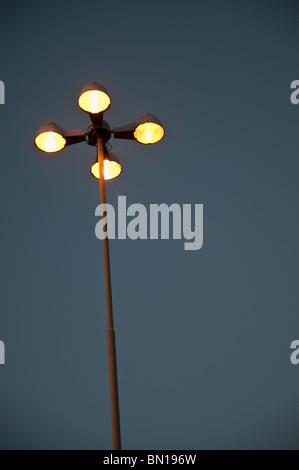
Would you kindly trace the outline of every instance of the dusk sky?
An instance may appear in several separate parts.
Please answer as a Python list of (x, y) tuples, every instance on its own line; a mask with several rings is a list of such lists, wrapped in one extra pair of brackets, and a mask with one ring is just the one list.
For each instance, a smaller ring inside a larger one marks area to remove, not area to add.
[(111, 127), (129, 123), (145, 112), (158, 116), (165, 128), (165, 139), (153, 146), (111, 138), (111, 144), (122, 165), (122, 175), (107, 183), (107, 200), (117, 208), (118, 195), (126, 196), (127, 204), (140, 203), (149, 209), (150, 204), (203, 204), (203, 247), (196, 251), (184, 251), (184, 240), (110, 240), (110, 248), (114, 317), (116, 336), (122, 444), (124, 449), (299, 449), (299, 365), (292, 365), (290, 343), (299, 338), (298, 243), (299, 106), (291, 104), (291, 81), (298, 79), (299, 2), (293, 1), (240, 0), (132, 1), (15, 1), (1, 1), (0, 28), (0, 79), (5, 85), (5, 104), (0, 105), (1, 191), (1, 254), (0, 340), (5, 343), (5, 365), (0, 365), (0, 449), (111, 449), (111, 434), (106, 329), (106, 309), (102, 242), (95, 237), (95, 209), (100, 202), (98, 182), (91, 176), (89, 168), (96, 155), (96, 148), (80, 143), (51, 156), (42, 153), (33, 145), (37, 129), (49, 120), (63, 127), (86, 130), (91, 121), (76, 103), (81, 89), (90, 82), (99, 82), (108, 89), (112, 105), (104, 115)]

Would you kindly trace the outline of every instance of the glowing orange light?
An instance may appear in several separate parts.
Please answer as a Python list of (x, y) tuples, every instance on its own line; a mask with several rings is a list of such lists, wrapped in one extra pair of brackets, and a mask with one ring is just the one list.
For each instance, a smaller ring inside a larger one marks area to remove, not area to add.
[(96, 114), (105, 111), (109, 106), (111, 101), (108, 95), (104, 91), (96, 90), (88, 90), (80, 95), (79, 100), (79, 104), (80, 108), (89, 113)]
[(50, 153), (56, 152), (63, 149), (65, 147), (66, 143), (66, 139), (60, 134), (56, 132), (50, 131), (46, 131), (38, 135), (35, 139), (35, 143), (37, 147), (41, 150), (45, 152)]
[(155, 143), (159, 141), (163, 138), (164, 134), (164, 130), (162, 126), (156, 123), (150, 122), (146, 122), (137, 126), (137, 127), (134, 132), (134, 138), (139, 142), (145, 144), (151, 144)]
[[(120, 163), (116, 162), (117, 161), (105, 159), (104, 162), (104, 178), (105, 180), (109, 180), (118, 177), (122, 170)], [(92, 166), (91, 168), (91, 172), (94, 177), (98, 179), (99, 179), (100, 175), (99, 174), (99, 162), (95, 162)]]

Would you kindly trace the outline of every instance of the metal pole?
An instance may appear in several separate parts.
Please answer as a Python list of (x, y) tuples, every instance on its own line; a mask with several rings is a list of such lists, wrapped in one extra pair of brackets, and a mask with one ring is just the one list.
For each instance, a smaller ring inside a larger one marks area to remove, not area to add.
[[(120, 420), (119, 413), (118, 383), (117, 378), (116, 348), (113, 320), (111, 284), (110, 264), (109, 253), (109, 247), (108, 236), (103, 241), (104, 264), (105, 274), (106, 299), (107, 315), (107, 333), (108, 355), (110, 390), (111, 419), (112, 429), (112, 436), (113, 450), (121, 450)], [(99, 166), (99, 172), (100, 198), (102, 204), (106, 204), (106, 194), (104, 174), (104, 143), (102, 138), (98, 131), (97, 136), (97, 150)]]

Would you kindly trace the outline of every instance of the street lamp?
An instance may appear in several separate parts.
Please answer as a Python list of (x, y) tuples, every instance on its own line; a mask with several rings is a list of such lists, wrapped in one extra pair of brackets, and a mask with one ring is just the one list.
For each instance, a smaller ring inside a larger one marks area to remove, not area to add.
[[(145, 114), (129, 124), (111, 129), (109, 125), (103, 118), (103, 114), (109, 107), (111, 102), (107, 89), (98, 83), (93, 82), (83, 88), (79, 96), (78, 103), (81, 109), (89, 114), (91, 121), (87, 131), (80, 130), (64, 129), (52, 122), (45, 123), (39, 130), (35, 138), (35, 145), (41, 150), (50, 154), (60, 151), (67, 146), (84, 141), (91, 146), (97, 146), (97, 157), (90, 169), (93, 176), (99, 180), (101, 204), (106, 204), (106, 195), (105, 180), (115, 179), (121, 172), (122, 168), (117, 158), (107, 147), (107, 143), (113, 134), (115, 138), (135, 140), (143, 144), (152, 144), (161, 140), (164, 135), (164, 129), (158, 118), (151, 114)], [(111, 414), (113, 450), (121, 450), (120, 424), (118, 391), (115, 335), (113, 319), (109, 249), (108, 236), (103, 241), (106, 300), (107, 314), (107, 335)]]

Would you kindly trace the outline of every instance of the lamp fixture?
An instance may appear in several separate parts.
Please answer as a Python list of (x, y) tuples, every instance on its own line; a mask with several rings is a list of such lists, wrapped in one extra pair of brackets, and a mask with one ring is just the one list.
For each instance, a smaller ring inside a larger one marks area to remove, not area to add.
[[(36, 147), (42, 151), (51, 154), (63, 150), (66, 146), (85, 141), (88, 145), (97, 147), (97, 157), (90, 169), (93, 176), (99, 180), (101, 204), (106, 204), (106, 197), (105, 180), (115, 179), (122, 172), (122, 167), (118, 159), (106, 146), (112, 135), (116, 138), (134, 140), (145, 145), (156, 143), (164, 137), (164, 129), (158, 118), (151, 114), (144, 114), (129, 124), (111, 129), (108, 123), (103, 118), (103, 113), (109, 108), (111, 101), (107, 89), (97, 82), (93, 82), (83, 88), (78, 99), (78, 103), (81, 109), (89, 114), (91, 122), (86, 132), (82, 130), (65, 129), (53, 122), (48, 122), (39, 129), (34, 140)], [(112, 306), (111, 282), (108, 237), (103, 237), (103, 243), (106, 297), (107, 317), (107, 334), (111, 413), (113, 450), (121, 450), (120, 424), (116, 360), (116, 350)]]

